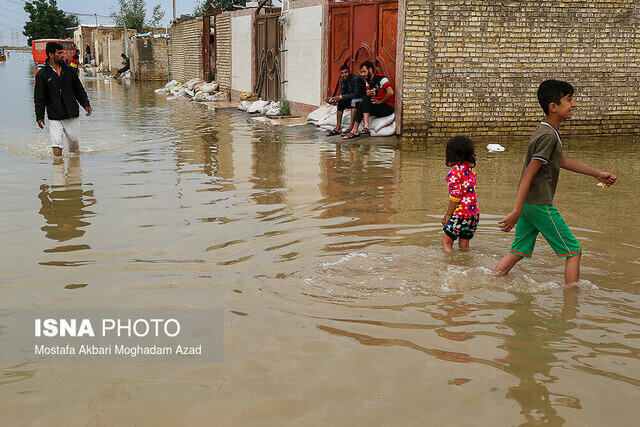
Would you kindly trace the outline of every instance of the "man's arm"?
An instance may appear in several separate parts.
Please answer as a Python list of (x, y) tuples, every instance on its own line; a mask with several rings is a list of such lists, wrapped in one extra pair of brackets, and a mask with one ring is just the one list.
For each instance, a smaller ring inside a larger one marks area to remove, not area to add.
[(394, 96), (394, 91), (392, 87), (391, 86), (387, 86), (386, 90), (386, 94), (384, 98), (380, 100), (376, 99), (372, 99), (372, 103), (377, 104), (381, 104), (385, 103), (391, 98)]
[(594, 177), (608, 186), (609, 186), (615, 183), (617, 179), (617, 177), (611, 173), (599, 171), (569, 159), (563, 153), (561, 160), (561, 168), (578, 173)]
[(36, 75), (35, 83), (34, 96), (35, 112), (36, 120), (41, 128), (45, 127), (44, 126), (44, 120), (46, 100), (46, 91), (44, 79), (43, 75), (39, 71)]
[(502, 231), (507, 232), (513, 228), (517, 222), (522, 212), (523, 206), (533, 178), (534, 178), (543, 163), (541, 160), (536, 159), (532, 159), (524, 172), (517, 192), (515, 206), (512, 212), (499, 222), (499, 226)]
[(91, 115), (92, 110), (90, 104), (87, 94), (81, 82), (77, 73), (74, 73), (73, 78), (73, 88), (75, 96), (80, 105), (87, 111), (87, 116)]

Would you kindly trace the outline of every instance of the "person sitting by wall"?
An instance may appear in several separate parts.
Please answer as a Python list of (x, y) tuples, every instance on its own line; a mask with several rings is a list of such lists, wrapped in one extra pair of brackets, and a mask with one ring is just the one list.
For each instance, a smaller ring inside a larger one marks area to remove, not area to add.
[(123, 68), (119, 69), (114, 77), (116, 79), (118, 79), (122, 74), (130, 69), (130, 61), (128, 57), (123, 53), (122, 52), (121, 56), (123, 59)]
[(92, 60), (91, 49), (89, 45), (87, 45), (84, 57), (84, 65), (90, 65)]
[(340, 67), (340, 74), (341, 94), (330, 98), (328, 102), (332, 104), (337, 104), (337, 118), (336, 127), (327, 134), (327, 136), (346, 135), (342, 131), (342, 120), (344, 109), (351, 108), (351, 123), (353, 124), (354, 117), (358, 106), (362, 103), (362, 100), (365, 95), (365, 82), (363, 78), (357, 74), (351, 73), (348, 65), (345, 64)]
[[(394, 113), (394, 90), (388, 78), (382, 74), (376, 74), (373, 63), (369, 61), (364, 61), (361, 65), (360, 70), (360, 74), (366, 82), (366, 94), (357, 109), (352, 125), (347, 134), (343, 136), (343, 139), (352, 139), (364, 134), (369, 134), (370, 128), (369, 118), (371, 114), (376, 117), (385, 117)], [(358, 131), (360, 124), (364, 119), (364, 127), (362, 132)]]

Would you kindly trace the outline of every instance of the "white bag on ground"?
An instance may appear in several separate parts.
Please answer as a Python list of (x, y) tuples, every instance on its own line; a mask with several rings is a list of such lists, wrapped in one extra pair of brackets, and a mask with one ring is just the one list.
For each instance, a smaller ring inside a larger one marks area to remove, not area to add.
[(250, 106), (251, 106), (252, 102), (250, 101), (241, 101), (238, 106), (238, 109), (242, 111), (247, 111)]
[(203, 92), (211, 94), (211, 93), (215, 93), (218, 89), (218, 84), (214, 82), (210, 82), (212, 83), (205, 83), (199, 86), (198, 89), (199, 90)]
[(281, 103), (279, 102), (272, 102), (269, 107), (267, 111), (264, 113), (268, 116), (278, 116), (280, 113)]
[(202, 79), (198, 78), (196, 78), (189, 80), (186, 84), (187, 90), (193, 90), (193, 88), (194, 84), (202, 82)]
[(395, 114), (391, 114), (391, 115), (383, 117), (379, 117), (371, 116), (369, 122), (372, 130), (378, 132), (382, 129), (392, 124), (395, 120)]
[(167, 83), (164, 87), (165, 88), (168, 90), (170, 90), (174, 87), (178, 85), (180, 83), (176, 80), (171, 80), (171, 81)]
[(207, 100), (208, 94), (204, 92), (198, 92), (193, 96), (192, 100), (198, 102), (202, 102)]
[(396, 130), (396, 123), (394, 120), (393, 123), (383, 128), (381, 128), (378, 132), (373, 129), (370, 130), (370, 135), (375, 137), (386, 136), (392, 136), (395, 134)]
[(255, 113), (260, 112), (263, 108), (269, 104), (269, 101), (258, 100), (258, 101), (253, 102), (249, 108), (247, 110), (248, 113)]
[(335, 117), (337, 110), (337, 106), (326, 103), (323, 103), (319, 108), (310, 113), (307, 117), (307, 122), (313, 124), (317, 125), (321, 121), (332, 115)]

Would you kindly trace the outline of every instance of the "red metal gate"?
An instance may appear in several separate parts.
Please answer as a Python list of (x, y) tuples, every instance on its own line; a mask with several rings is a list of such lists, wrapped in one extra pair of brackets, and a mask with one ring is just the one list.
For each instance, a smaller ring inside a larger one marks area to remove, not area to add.
[(376, 71), (387, 76), (394, 86), (395, 83), (397, 35), (398, 2), (386, 0), (354, 0), (349, 1), (330, 3), (329, 8), (330, 19), (329, 36), (329, 73), (328, 96), (334, 96), (339, 90), (340, 66), (346, 64), (350, 66), (352, 72), (357, 72), (359, 66), (363, 61), (368, 60), (374, 63)]

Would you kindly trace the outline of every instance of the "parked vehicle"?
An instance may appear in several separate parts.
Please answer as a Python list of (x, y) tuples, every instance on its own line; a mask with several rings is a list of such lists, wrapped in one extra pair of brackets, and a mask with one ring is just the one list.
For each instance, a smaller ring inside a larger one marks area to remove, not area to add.
[(6, 52), (4, 48), (0, 48), (0, 61), (5, 61), (6, 59)]

